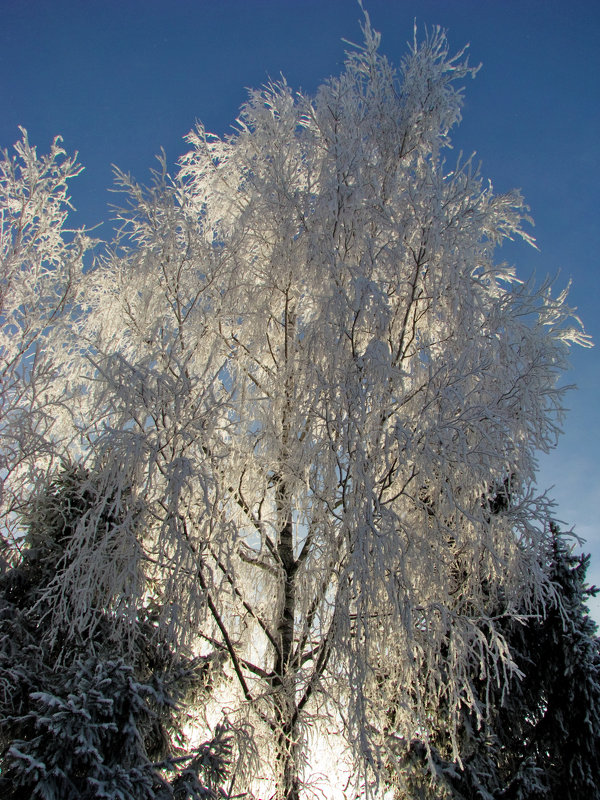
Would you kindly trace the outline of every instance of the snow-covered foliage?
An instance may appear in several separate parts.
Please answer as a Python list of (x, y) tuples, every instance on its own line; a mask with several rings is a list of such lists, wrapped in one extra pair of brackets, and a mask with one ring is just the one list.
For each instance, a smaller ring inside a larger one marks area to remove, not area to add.
[[(512, 267), (495, 261), (495, 249), (508, 237), (528, 240), (526, 208), (518, 192), (497, 196), (468, 159), (449, 167), (443, 159), (461, 112), (461, 81), (474, 73), (463, 52), (453, 57), (439, 29), (415, 44), (397, 72), (379, 51), (379, 36), (365, 19), (365, 44), (349, 51), (342, 76), (328, 80), (313, 99), (294, 92), (283, 80), (251, 93), (232, 135), (222, 140), (197, 126), (175, 177), (163, 165), (148, 190), (120, 171), (116, 181), (128, 198), (120, 234), (102, 259), (71, 282), (60, 325), (45, 317), (35, 347), (52, 371), (45, 395), (8, 396), (51, 455), (67, 450), (94, 470), (96, 498), (74, 527), (57, 572), (42, 594), (51, 628), (70, 637), (94, 624), (99, 611), (110, 614), (119, 635), (129, 639), (145, 596), (163, 597), (157, 626), (172, 648), (221, 653), (230, 682), (212, 699), (234, 722), (252, 730), (262, 759), (247, 788), (294, 800), (320, 781), (314, 769), (320, 730), (335, 738), (340, 780), (369, 792), (400, 770), (406, 743), (419, 738), (427, 752), (439, 710), (445, 717), (453, 758), (460, 758), (460, 728), (466, 707), (481, 722), (492, 691), (473, 692), (471, 677), (476, 670), (487, 687), (507, 684), (514, 669), (503, 621), (536, 609), (553, 592), (540, 558), (548, 543), (548, 502), (533, 493), (537, 451), (552, 448), (560, 428), (562, 390), (557, 386), (571, 343), (588, 343), (562, 292), (521, 282)], [(57, 283), (73, 259), (70, 250), (46, 272)], [(61, 404), (56, 424), (36, 422), (49, 403)]]
[[(519, 620), (503, 617), (499, 622), (518, 670), (508, 686), (491, 687), (492, 699), (485, 719), (479, 726), (467, 708), (460, 730), (461, 763), (451, 759), (451, 746), (443, 713), (438, 716), (437, 729), (430, 742), (429, 755), (422, 741), (415, 740), (407, 746), (403, 788), (394, 796), (408, 800), (416, 797), (464, 800), (492, 800), (497, 797), (518, 800), (541, 800), (545, 798), (600, 798), (600, 640), (585, 603), (598, 590), (585, 582), (589, 556), (574, 556), (571, 541), (554, 524), (544, 565), (555, 592), (554, 597), (538, 615)], [(491, 690), (476, 670), (470, 678), (476, 695)], [(428, 761), (433, 761), (435, 782)]]
[(183, 731), (189, 715), (187, 704), (205, 697), (216, 675), (214, 658), (195, 658), (171, 650), (160, 636), (151, 604), (138, 609), (133, 643), (114, 637), (111, 614), (97, 608), (92, 626), (78, 628), (75, 636), (63, 626), (48, 626), (48, 604), (44, 597), (46, 589), (74, 552), (65, 548), (73, 542), (77, 521), (89, 509), (93, 485), (82, 469), (67, 468), (38, 497), (27, 520), (28, 534), (21, 562), (0, 578), (0, 795), (8, 800), (27, 797), (49, 800), (109, 799), (114, 800), (163, 800), (225, 797), (223, 787), (234, 755), (234, 733), (221, 726), (212, 740), (190, 749)]

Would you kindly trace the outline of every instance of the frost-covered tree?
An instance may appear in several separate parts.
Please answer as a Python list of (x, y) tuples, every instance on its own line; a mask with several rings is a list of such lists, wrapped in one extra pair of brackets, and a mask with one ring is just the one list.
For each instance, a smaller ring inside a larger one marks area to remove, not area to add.
[[(553, 592), (539, 556), (547, 545), (548, 503), (533, 492), (537, 451), (552, 448), (560, 428), (562, 390), (557, 386), (571, 343), (587, 343), (562, 294), (520, 282), (511, 266), (495, 261), (495, 248), (507, 238), (528, 237), (526, 209), (518, 192), (496, 196), (468, 159), (448, 168), (443, 158), (462, 106), (461, 80), (474, 73), (462, 52), (453, 57), (439, 29), (414, 46), (395, 72), (366, 17), (363, 46), (349, 51), (341, 77), (328, 80), (313, 98), (295, 92), (283, 81), (251, 93), (232, 135), (221, 140), (197, 126), (176, 175), (168, 176), (164, 162), (148, 190), (121, 172), (117, 182), (129, 197), (119, 234), (104, 258), (79, 279), (67, 324), (49, 330), (46, 347), (55, 368), (55, 392), (69, 408), (58, 429), (44, 434), (56, 449), (75, 441), (119, 518), (119, 536), (101, 524), (104, 504), (80, 519), (61, 571), (43, 595), (54, 625), (72, 632), (91, 623), (98, 608), (110, 614), (124, 637), (148, 591), (165, 598), (157, 624), (173, 646), (221, 652), (230, 681), (213, 704), (252, 729), (263, 759), (251, 785), (262, 795), (298, 800), (327, 768), (319, 754), (332, 747), (339, 781), (367, 792), (402, 768), (406, 742), (418, 737), (427, 746), (439, 708), (446, 714), (453, 758), (458, 757), (464, 708), (482, 721), (489, 692), (474, 693), (470, 679), (476, 667), (489, 685), (509, 681), (513, 667), (501, 619), (528, 612)], [(502, 486), (512, 501), (504, 514), (491, 513)]]

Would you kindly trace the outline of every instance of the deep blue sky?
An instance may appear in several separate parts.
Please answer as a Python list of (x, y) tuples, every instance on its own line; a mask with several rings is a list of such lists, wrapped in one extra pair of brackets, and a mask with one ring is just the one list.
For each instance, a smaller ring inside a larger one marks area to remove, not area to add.
[[(321, 81), (340, 71), (346, 45), (341, 40), (360, 41), (360, 10), (353, 0), (0, 0), (0, 147), (10, 147), (19, 137), (17, 125), (24, 125), (41, 153), (46, 151), (53, 136), (60, 133), (69, 152), (77, 149), (86, 170), (72, 185), (73, 225), (93, 225), (109, 218), (113, 163), (144, 181), (162, 146), (171, 164), (187, 149), (182, 138), (199, 118), (214, 133), (228, 132), (246, 95), (244, 87), (255, 87), (283, 73), (291, 86), (313, 93)], [(539, 252), (521, 245), (505, 247), (498, 255), (515, 263), (521, 276), (561, 273), (560, 286), (573, 277), (572, 299), (596, 343), (600, 343), (600, 221), (600, 2), (590, 0), (364, 0), (375, 28), (383, 33), (382, 49), (397, 64), (405, 53), (415, 18), (420, 29), (436, 24), (446, 27), (453, 50), (470, 43), (471, 62), (484, 64), (476, 79), (467, 81), (463, 123), (454, 135), (455, 151), (475, 152), (497, 192), (520, 187), (533, 213)], [(565, 380), (580, 387), (568, 397), (569, 414), (561, 443), (550, 457), (541, 459), (540, 486), (554, 485), (558, 517), (588, 540), (584, 549), (593, 553), (590, 579), (600, 585), (600, 473), (599, 434), (600, 356), (597, 349), (573, 352), (573, 368)], [(600, 621), (600, 600), (592, 605)], [(97, 234), (111, 235), (106, 223)]]

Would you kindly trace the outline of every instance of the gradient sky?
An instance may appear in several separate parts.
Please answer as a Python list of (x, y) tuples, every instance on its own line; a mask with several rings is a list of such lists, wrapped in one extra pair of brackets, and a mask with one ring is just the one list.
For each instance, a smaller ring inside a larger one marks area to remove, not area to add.
[[(215, 134), (228, 133), (246, 96), (245, 87), (256, 87), (283, 74), (292, 87), (312, 94), (325, 78), (340, 71), (346, 47), (342, 40), (360, 41), (360, 10), (355, 0), (35, 0), (0, 0), (0, 147), (10, 147), (19, 137), (18, 125), (25, 126), (40, 152), (46, 152), (54, 135), (62, 134), (67, 151), (77, 150), (86, 170), (71, 186), (73, 226), (105, 223), (96, 234), (110, 238), (112, 163), (145, 182), (162, 146), (171, 165), (188, 149), (182, 138), (200, 119)], [(414, 20), (420, 30), (438, 24), (445, 28), (454, 51), (470, 42), (471, 64), (483, 63), (475, 80), (467, 80), (463, 122), (454, 135), (455, 155), (475, 152), (497, 193), (520, 187), (532, 211), (539, 252), (520, 244), (505, 246), (497, 256), (516, 264), (520, 277), (557, 275), (560, 289), (573, 278), (570, 298), (598, 346), (592, 350), (576, 349), (565, 382), (579, 387), (566, 398), (570, 409), (558, 449), (540, 459), (539, 486), (549, 488), (557, 503), (556, 516), (586, 540), (583, 551), (593, 553), (589, 581), (600, 585), (600, 425), (598, 415), (600, 388), (600, 221), (600, 2), (592, 0), (365, 0), (374, 28), (382, 33), (382, 50), (398, 65), (412, 38)], [(590, 604), (600, 623), (599, 598)]]

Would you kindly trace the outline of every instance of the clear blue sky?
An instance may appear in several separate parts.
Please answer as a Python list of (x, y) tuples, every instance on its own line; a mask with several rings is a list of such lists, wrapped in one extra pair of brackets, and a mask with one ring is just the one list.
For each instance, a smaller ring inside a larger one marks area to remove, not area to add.
[[(17, 125), (23, 125), (43, 153), (54, 135), (61, 134), (68, 151), (78, 150), (86, 171), (72, 185), (73, 225), (93, 225), (109, 218), (113, 163), (144, 181), (162, 146), (171, 164), (187, 149), (182, 139), (198, 119), (218, 135), (229, 131), (248, 88), (284, 74), (291, 86), (312, 93), (323, 79), (339, 72), (344, 55), (343, 38), (359, 42), (360, 9), (354, 0), (0, 0), (0, 147), (10, 147), (19, 137)], [(475, 81), (467, 81), (463, 123), (454, 135), (455, 151), (477, 152), (484, 176), (491, 178), (497, 192), (520, 187), (535, 217), (539, 253), (522, 245), (504, 247), (499, 256), (515, 263), (521, 276), (561, 273), (559, 286), (573, 278), (571, 300), (600, 347), (600, 2), (590, 0), (364, 0), (374, 26), (383, 36), (383, 51), (398, 64), (412, 35), (414, 19), (420, 28), (437, 24), (446, 27), (453, 50), (470, 42), (471, 62), (484, 64)], [(600, 471), (599, 436), (600, 353), (597, 349), (573, 352), (573, 368), (565, 380), (580, 387), (567, 398), (570, 411), (558, 450), (541, 460), (540, 486), (554, 485), (558, 517), (587, 540), (584, 550), (593, 552), (590, 579), (600, 585)], [(594, 615), (600, 622), (600, 600), (593, 604)]]

